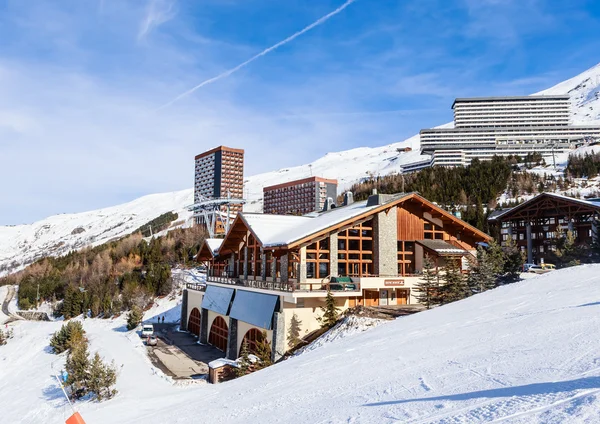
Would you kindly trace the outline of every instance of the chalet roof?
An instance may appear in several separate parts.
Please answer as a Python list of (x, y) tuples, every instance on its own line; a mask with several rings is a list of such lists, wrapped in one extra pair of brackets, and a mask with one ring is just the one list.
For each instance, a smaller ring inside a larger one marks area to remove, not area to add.
[(346, 225), (352, 225), (368, 219), (375, 213), (386, 210), (405, 201), (415, 201), (432, 211), (457, 225), (464, 230), (468, 231), (485, 240), (491, 239), (488, 235), (473, 227), (415, 193), (399, 193), (401, 194), (371, 196), (370, 201), (359, 201), (346, 206), (334, 208), (328, 211), (316, 212), (303, 216), (261, 214), (257, 213), (239, 213), (219, 249), (225, 254), (234, 250), (244, 238), (247, 231), (251, 232), (263, 248), (291, 249), (313, 239), (325, 236), (330, 232), (338, 231)]
[(555, 193), (542, 193), (523, 203), (512, 208), (502, 210), (497, 213), (492, 213), (488, 218), (489, 221), (495, 221), (508, 218), (512, 214), (529, 206), (545, 198), (547, 198), (564, 201), (576, 205), (580, 205), (590, 207), (600, 212), (600, 201), (596, 200), (591, 200), (579, 199)]
[(463, 254), (467, 254), (466, 250), (455, 246), (447, 242), (442, 240), (432, 239), (426, 239), (424, 240), (417, 240), (416, 243), (420, 244), (430, 250), (435, 252), (440, 255), (446, 255)]

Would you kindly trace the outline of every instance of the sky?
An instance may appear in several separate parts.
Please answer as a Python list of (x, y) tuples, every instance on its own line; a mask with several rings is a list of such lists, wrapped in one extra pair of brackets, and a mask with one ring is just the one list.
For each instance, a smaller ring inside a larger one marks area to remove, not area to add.
[(329, 152), (402, 141), (423, 129), (452, 121), (451, 103), (455, 97), (534, 94), (600, 63), (600, 4), (593, 0), (402, 0), (285, 0), (0, 0), (0, 225), (26, 224), (54, 214), (86, 211), (127, 202), (145, 194), (192, 188), (194, 155), (221, 144), (246, 150), (245, 173), (249, 175), (312, 162)]

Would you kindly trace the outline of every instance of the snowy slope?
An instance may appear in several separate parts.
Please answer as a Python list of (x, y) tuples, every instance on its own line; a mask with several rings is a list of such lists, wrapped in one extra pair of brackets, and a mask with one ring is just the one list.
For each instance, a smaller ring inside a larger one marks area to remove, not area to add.
[(589, 125), (596, 124), (600, 124), (600, 64), (597, 65), (570, 79), (536, 94), (544, 94), (548, 95), (561, 94), (570, 94), (572, 105), (572, 116), (573, 124)]
[(121, 205), (83, 213), (55, 215), (29, 225), (7, 226), (0, 226), (0, 277), (8, 271), (2, 267), (11, 267), (13, 271), (43, 256), (57, 256), (90, 245), (97, 245), (128, 234), (160, 215), (173, 210), (179, 214), (178, 221), (189, 219), (190, 213), (184, 208), (193, 203), (193, 194), (191, 189), (177, 192), (149, 195)]
[[(17, 268), (45, 255), (56, 255), (92, 244), (100, 244), (113, 238), (122, 236), (163, 213), (172, 210), (185, 214), (184, 207), (192, 203), (192, 190), (146, 196), (123, 205), (79, 214), (57, 215), (32, 224), (12, 227), (0, 227), (0, 276), (7, 272), (2, 269), (8, 265)], [(379, 147), (363, 147), (340, 152), (330, 153), (312, 163), (265, 173), (248, 177), (245, 183), (245, 191), (248, 201), (244, 209), (248, 211), (262, 211), (262, 187), (313, 176), (338, 179), (338, 189), (340, 193), (349, 188), (352, 184), (372, 175), (385, 175), (401, 171), (399, 166), (427, 158), (419, 154), (420, 144), (419, 136), (415, 135), (407, 140)], [(589, 124), (600, 123), (600, 64), (575, 77), (537, 94), (570, 94), (573, 102), (572, 116), (574, 124)], [(399, 152), (395, 149), (411, 147), (411, 152)], [(72, 234), (78, 228), (84, 228), (85, 232)], [(440, 127), (453, 126), (451, 122)]]
[[(92, 351), (98, 349), (121, 368), (118, 397), (108, 402), (78, 404), (88, 424), (118, 421), (125, 423), (187, 423), (192, 422), (259, 423), (387, 423), (392, 422), (413, 423), (596, 423), (600, 413), (600, 337), (596, 334), (600, 324), (600, 264), (558, 271), (490, 291), (453, 304), (388, 322), (366, 332), (338, 339), (262, 371), (228, 383), (187, 387), (175, 387), (148, 363), (137, 336), (122, 331), (123, 318), (114, 321), (86, 320), (84, 324), (90, 338)], [(61, 422), (65, 404), (50, 376), (50, 363), (58, 358), (45, 350), (49, 335), (60, 323), (19, 322), (15, 324), (16, 339), (0, 349), (0, 411), (4, 412), (3, 423)]]

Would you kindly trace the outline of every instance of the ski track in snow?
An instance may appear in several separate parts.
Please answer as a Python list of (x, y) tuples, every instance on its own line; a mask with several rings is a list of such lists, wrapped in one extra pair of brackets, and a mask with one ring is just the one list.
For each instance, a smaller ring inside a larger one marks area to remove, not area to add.
[[(348, 335), (335, 334), (311, 350), (244, 378), (217, 385), (178, 386), (151, 365), (138, 334), (124, 331), (125, 317), (112, 320), (84, 320), (92, 352), (98, 351), (109, 360), (114, 359), (120, 370), (117, 398), (103, 403), (79, 402), (79, 409), (88, 424), (118, 421), (125, 423), (253, 422), (362, 423), (460, 424), (467, 423), (596, 423), (600, 414), (600, 340), (595, 329), (600, 328), (600, 265), (587, 265), (554, 272), (500, 288), (445, 306), (388, 322), (366, 331), (367, 325), (347, 324)], [(47, 344), (51, 333), (60, 327), (60, 322), (42, 323), (18, 321), (14, 323), (15, 338), (0, 349), (0, 410), (6, 423), (64, 422), (65, 405), (51, 376), (51, 362), (61, 368), (65, 358), (48, 353)], [(145, 316), (145, 320), (167, 311), (174, 317), (180, 310), (180, 298), (162, 298)]]

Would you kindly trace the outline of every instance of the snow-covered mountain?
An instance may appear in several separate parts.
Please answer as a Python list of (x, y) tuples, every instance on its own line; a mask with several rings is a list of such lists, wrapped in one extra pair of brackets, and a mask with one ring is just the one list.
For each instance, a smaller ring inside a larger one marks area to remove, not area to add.
[(0, 277), (10, 271), (14, 271), (44, 256), (58, 256), (83, 247), (97, 245), (128, 234), (157, 217), (169, 211), (179, 213), (178, 221), (187, 222), (191, 214), (185, 207), (193, 203), (193, 192), (191, 188), (183, 191), (145, 196), (121, 205), (83, 213), (55, 215), (29, 225), (0, 226)]
[[(152, 219), (170, 210), (177, 211), (184, 219), (190, 216), (184, 208), (193, 202), (192, 190), (146, 196), (124, 205), (83, 213), (52, 216), (34, 224), (11, 227), (0, 227), (0, 277), (9, 265), (22, 265), (46, 255), (57, 255), (92, 244), (100, 244), (113, 238), (125, 235)], [(419, 134), (406, 140), (379, 147), (362, 147), (340, 152), (330, 153), (312, 163), (278, 170), (248, 177), (245, 184), (248, 201), (245, 211), (262, 211), (262, 187), (308, 177), (312, 175), (337, 179), (339, 183), (338, 189), (341, 193), (353, 184), (370, 175), (386, 175), (400, 172), (401, 165), (416, 162), (427, 157), (420, 155), (420, 145)], [(572, 116), (574, 124), (600, 124), (600, 64), (575, 77), (536, 94), (570, 94), (573, 103)], [(451, 122), (442, 126), (452, 126)], [(409, 146), (411, 151), (403, 151)]]
[[(307, 352), (245, 377), (217, 385), (197, 384), (184, 387), (175, 385), (150, 363), (143, 343), (137, 333), (124, 331), (125, 320), (123, 316), (113, 320), (86, 319), (83, 324), (90, 341), (90, 352), (98, 352), (118, 367), (117, 396), (108, 402), (78, 402), (79, 412), (88, 423), (246, 423), (460, 423), (597, 423), (600, 415), (600, 339), (595, 331), (600, 325), (600, 265), (587, 265), (557, 271), (486, 292), (461, 301), (382, 324), (373, 329), (333, 340)], [(60, 328), (61, 322), (20, 322), (13, 324), (15, 337), (0, 349), (0, 409), (4, 423), (61, 423), (70, 411), (51, 371), (63, 368), (65, 357), (49, 353), (48, 342), (51, 334)], [(165, 305), (147, 314), (147, 318), (170, 307)]]

